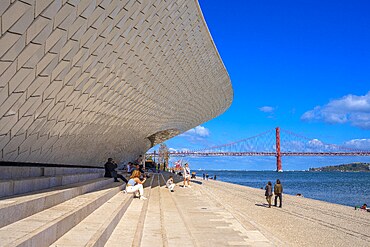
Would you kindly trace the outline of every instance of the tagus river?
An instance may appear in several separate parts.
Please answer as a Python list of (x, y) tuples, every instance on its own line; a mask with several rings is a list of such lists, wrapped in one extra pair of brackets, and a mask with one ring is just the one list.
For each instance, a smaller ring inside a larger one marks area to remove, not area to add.
[(280, 179), (284, 188), (284, 193), (295, 195), (299, 193), (305, 197), (349, 206), (361, 205), (364, 203), (370, 204), (370, 172), (316, 172), (290, 171), (279, 173), (272, 171), (232, 171), (220, 170), (218, 171), (207, 170), (203, 171), (197, 171), (198, 178), (201, 178), (203, 173), (208, 173), (210, 178), (217, 174), (217, 180), (233, 183), (256, 188), (264, 187), (269, 180), (274, 184), (276, 179)]

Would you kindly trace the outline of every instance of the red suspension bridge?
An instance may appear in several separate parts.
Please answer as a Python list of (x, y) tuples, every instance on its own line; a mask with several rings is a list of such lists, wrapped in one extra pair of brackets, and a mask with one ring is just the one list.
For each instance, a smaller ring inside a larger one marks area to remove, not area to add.
[[(195, 150), (178, 151), (170, 152), (168, 153), (170, 157), (175, 157), (196, 156), (200, 157), (215, 156), (276, 156), (276, 165), (277, 171), (282, 171), (282, 164), (281, 157), (284, 156), (370, 156), (370, 150), (362, 150), (344, 145), (328, 144), (316, 139), (311, 139), (287, 130), (280, 129), (278, 126), (277, 128), (261, 133), (257, 135), (234, 142)], [(147, 153), (147, 155), (155, 156), (159, 154), (154, 151), (153, 153)]]

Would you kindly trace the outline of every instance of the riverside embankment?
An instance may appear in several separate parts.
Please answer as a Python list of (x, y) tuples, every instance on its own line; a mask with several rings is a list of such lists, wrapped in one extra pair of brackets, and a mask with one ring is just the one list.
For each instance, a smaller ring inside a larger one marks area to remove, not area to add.
[(370, 213), (355, 210), (351, 207), (334, 204), (311, 199), (287, 195), (283, 195), (283, 208), (266, 208), (265, 203), (264, 190), (217, 181), (202, 181), (202, 186), (196, 187), (203, 193), (207, 193), (212, 199), (219, 203), (231, 213), (246, 229), (254, 229), (259, 231), (276, 246), (369, 246), (370, 242)]
[(178, 185), (172, 193), (164, 185), (171, 173), (152, 173), (145, 183), (144, 194), (148, 200), (134, 199), (132, 194), (122, 193), (124, 184), (115, 182), (110, 178), (104, 178), (101, 170), (91, 171), (57, 168), (61, 171), (51, 171), (30, 177), (18, 183), (19, 178), (0, 180), (3, 189), (0, 194), (0, 246), (36, 246), (40, 247), (55, 246), (103, 246), (112, 247), (131, 246), (140, 247), (202, 246), (206, 247), (227, 246), (356, 246), (370, 246), (370, 213), (355, 210), (351, 207), (332, 204), (314, 200), (285, 195), (283, 208), (266, 208), (263, 190), (217, 181), (193, 180), (191, 188), (182, 188), (181, 177), (174, 176)]

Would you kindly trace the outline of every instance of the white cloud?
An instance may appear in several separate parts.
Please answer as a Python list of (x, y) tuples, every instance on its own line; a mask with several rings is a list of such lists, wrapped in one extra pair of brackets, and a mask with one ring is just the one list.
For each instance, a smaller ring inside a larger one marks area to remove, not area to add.
[(270, 113), (274, 112), (275, 108), (274, 110), (274, 107), (268, 106), (262, 106), (264, 107), (260, 107), (259, 110), (266, 113)]
[(354, 126), (364, 129), (370, 129), (370, 90), (366, 95), (362, 96), (352, 95), (347, 95), (339, 99), (332, 100), (327, 104), (323, 106), (317, 106), (313, 109), (304, 113), (301, 117), (302, 120), (307, 121), (321, 121), (334, 124), (343, 124), (348, 123)]
[(293, 141), (286, 143), (281, 147), (293, 152), (295, 151), (300, 152), (335, 152), (350, 151), (347, 149), (356, 150), (370, 150), (370, 139), (354, 139), (338, 145), (336, 144), (327, 144), (318, 139), (312, 139), (307, 142)]
[(198, 126), (194, 128), (189, 130), (182, 134), (184, 136), (203, 137), (206, 137), (210, 135), (210, 133), (208, 129), (202, 126)]
[(334, 144), (327, 144), (318, 139), (310, 139), (312, 140), (305, 141), (301, 141), (295, 140), (287, 142), (282, 143), (281, 148), (282, 151), (284, 152), (288, 151), (293, 152), (326, 152), (343, 151), (343, 149), (341, 149), (341, 146)]
[(181, 148), (177, 149), (173, 148), (169, 148), (169, 152), (188, 152), (192, 151), (188, 148)]
[(323, 152), (336, 151), (340, 151), (339, 146), (334, 144), (326, 144), (321, 141), (318, 139), (313, 139), (309, 141), (308, 140), (307, 151), (318, 152)]
[(313, 139), (308, 142), (308, 143), (310, 146), (317, 147), (322, 147), (324, 145), (320, 140), (316, 139)]
[(364, 150), (370, 150), (370, 139), (355, 139), (348, 141), (344, 143), (345, 146), (350, 148)]

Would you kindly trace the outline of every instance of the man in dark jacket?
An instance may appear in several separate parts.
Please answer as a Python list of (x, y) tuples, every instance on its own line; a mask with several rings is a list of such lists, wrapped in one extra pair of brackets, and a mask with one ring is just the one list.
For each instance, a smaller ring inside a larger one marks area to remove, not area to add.
[(128, 181), (128, 180), (120, 174), (119, 175), (115, 169), (117, 168), (117, 164), (114, 162), (112, 158), (108, 158), (107, 164), (106, 162), (104, 166), (105, 168), (105, 173), (104, 177), (107, 177), (114, 178), (114, 182), (119, 182), (117, 178), (119, 178), (123, 180), (126, 184)]
[(282, 198), (283, 188), (279, 179), (278, 178), (274, 187), (275, 201), (274, 205), (276, 208), (277, 204), (277, 198), (279, 198), (279, 206), (281, 209), (282, 205)]

